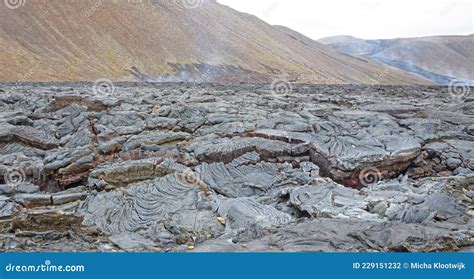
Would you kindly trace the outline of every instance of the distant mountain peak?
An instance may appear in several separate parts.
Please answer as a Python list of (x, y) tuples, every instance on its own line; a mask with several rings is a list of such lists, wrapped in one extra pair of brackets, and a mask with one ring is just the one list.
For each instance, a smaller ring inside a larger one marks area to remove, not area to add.
[(447, 85), (455, 81), (461, 81), (470, 84), (474, 84), (474, 35), (465, 36), (455, 35), (453, 36), (434, 36), (414, 38), (406, 38), (382, 40), (365, 40), (356, 38), (343, 40), (344, 36), (339, 36), (322, 39), (320, 42), (332, 47), (337, 50), (344, 53), (361, 56), (423, 77), (429, 79), (438, 84)]

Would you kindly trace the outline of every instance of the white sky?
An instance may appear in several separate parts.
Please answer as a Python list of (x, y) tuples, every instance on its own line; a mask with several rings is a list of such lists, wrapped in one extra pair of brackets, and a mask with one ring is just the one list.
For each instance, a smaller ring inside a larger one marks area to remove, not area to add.
[(311, 38), (318, 39), (329, 36), (342, 35), (349, 35), (366, 39), (379, 39), (403, 37), (411, 37), (435, 35), (449, 35), (460, 34), (465, 35), (474, 33), (473, 22), (474, 7), (473, 0), (218, 0), (218, 2), (240, 11), (255, 15), (267, 22), (276, 25), (283, 25), (298, 31)]

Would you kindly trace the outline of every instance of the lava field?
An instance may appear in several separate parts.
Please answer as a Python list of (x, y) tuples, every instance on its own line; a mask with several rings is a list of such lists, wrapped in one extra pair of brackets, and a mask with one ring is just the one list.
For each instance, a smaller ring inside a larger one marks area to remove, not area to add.
[(366, 251), (472, 251), (474, 247), (474, 97), (457, 96), (446, 87), (428, 86), (375, 86), (286, 84), (276, 89), (267, 84), (114, 83), (104, 88), (88, 83), (44, 83), (0, 84), (0, 250), (9, 251)]

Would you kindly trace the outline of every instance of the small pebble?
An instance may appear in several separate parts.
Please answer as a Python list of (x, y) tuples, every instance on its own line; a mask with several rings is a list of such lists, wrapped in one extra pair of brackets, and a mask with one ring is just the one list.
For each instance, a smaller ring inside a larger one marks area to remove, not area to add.
[(226, 223), (225, 219), (222, 217), (217, 217), (218, 222), (223, 225), (227, 224)]

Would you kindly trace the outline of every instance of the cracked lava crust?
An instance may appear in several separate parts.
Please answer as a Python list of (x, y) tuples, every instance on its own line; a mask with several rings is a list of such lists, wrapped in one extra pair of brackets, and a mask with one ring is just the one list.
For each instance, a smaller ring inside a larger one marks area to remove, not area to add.
[(116, 83), (113, 95), (93, 95), (92, 84), (82, 83), (59, 84), (0, 84), (0, 249), (10, 251), (356, 251), (443, 251), (472, 250), (474, 246), (474, 117), (474, 99), (467, 97), (461, 101), (451, 99), (446, 87), (434, 87), (294, 85), (288, 94), (272, 93), (269, 85), (170, 84)]

